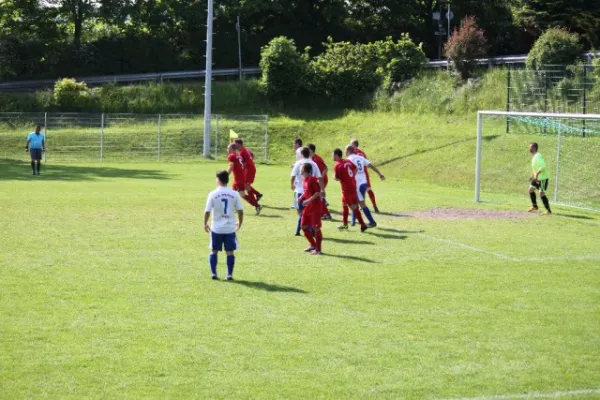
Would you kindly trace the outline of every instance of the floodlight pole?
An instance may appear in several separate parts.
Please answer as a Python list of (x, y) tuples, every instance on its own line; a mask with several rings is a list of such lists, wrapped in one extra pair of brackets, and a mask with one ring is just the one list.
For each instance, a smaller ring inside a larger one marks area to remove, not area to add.
[(239, 70), (239, 79), (241, 82), (243, 78), (242, 75), (242, 61), (241, 40), (241, 31), (240, 18), (241, 17), (237, 16), (237, 21), (236, 25), (238, 44), (238, 50)]
[(207, 24), (206, 41), (206, 56), (205, 79), (205, 96), (204, 119), (204, 130), (203, 155), (206, 159), (210, 157), (211, 122), (211, 106), (212, 60), (213, 34), (213, 19), (214, 15), (213, 4), (213, 0), (208, 0)]

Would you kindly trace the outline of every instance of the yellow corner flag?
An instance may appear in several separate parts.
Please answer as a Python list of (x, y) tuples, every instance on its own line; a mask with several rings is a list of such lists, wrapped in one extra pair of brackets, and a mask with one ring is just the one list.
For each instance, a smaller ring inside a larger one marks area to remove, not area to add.
[(237, 133), (234, 130), (230, 129), (229, 133), (230, 143), (231, 143), (236, 139), (239, 137)]

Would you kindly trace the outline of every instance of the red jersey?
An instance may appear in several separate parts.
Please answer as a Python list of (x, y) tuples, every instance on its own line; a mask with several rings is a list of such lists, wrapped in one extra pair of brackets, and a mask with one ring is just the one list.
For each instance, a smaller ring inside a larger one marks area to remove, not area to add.
[(232, 170), (234, 178), (234, 183), (245, 184), (245, 173), (244, 169), (243, 160), (241, 156), (239, 156), (235, 153), (230, 153), (227, 158), (230, 166), (234, 166)]
[(252, 153), (244, 146), (243, 145), (239, 151), (240, 158), (241, 157), (242, 158), (245, 166), (245, 168), (250, 169), (255, 168), (255, 166)]
[[(312, 197), (315, 193), (319, 193), (321, 189), (317, 178), (311, 175), (303, 179), (303, 186), (304, 192), (301, 198), (304, 200), (307, 200)], [(309, 203), (304, 210), (307, 213), (318, 212), (320, 216), (321, 208), (321, 202), (317, 199)]]
[(356, 186), (355, 175), (358, 168), (350, 161), (345, 159), (341, 159), (335, 163), (334, 170), (335, 178), (339, 180), (342, 188), (342, 192), (352, 193), (356, 193)]
[(319, 155), (315, 154), (314, 154), (312, 158), (313, 162), (315, 162), (317, 165), (322, 175), (324, 175), (324, 171), (327, 167), (327, 166), (324, 161)]

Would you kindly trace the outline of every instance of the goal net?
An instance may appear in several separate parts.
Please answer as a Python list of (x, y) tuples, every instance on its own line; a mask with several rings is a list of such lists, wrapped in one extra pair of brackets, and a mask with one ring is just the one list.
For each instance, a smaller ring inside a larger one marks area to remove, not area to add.
[(500, 195), (527, 194), (531, 170), (531, 157), (528, 152), (529, 143), (536, 142), (539, 146), (539, 151), (544, 158), (550, 175), (548, 188), (546, 192), (552, 203), (600, 211), (600, 140), (600, 114), (573, 114), (489, 111), (479, 111), (477, 120), (476, 174), (475, 185), (475, 202), (488, 201)]

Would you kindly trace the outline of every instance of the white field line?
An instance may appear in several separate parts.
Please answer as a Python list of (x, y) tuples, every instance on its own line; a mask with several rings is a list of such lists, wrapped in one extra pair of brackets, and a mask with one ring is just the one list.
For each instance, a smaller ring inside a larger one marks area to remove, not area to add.
[(467, 245), (457, 242), (450, 240), (440, 238), (423, 233), (419, 233), (418, 235), (429, 239), (449, 244), (466, 249), (473, 251), (487, 254), (495, 256), (502, 259), (513, 261), (520, 261), (520, 259), (512, 257), (502, 253), (494, 252), (479, 248)]
[(557, 398), (571, 396), (584, 396), (595, 395), (600, 394), (600, 389), (585, 389), (581, 390), (557, 392), (544, 393), (536, 392), (525, 394), (518, 394), (496, 395), (479, 397), (461, 398), (447, 399), (450, 400), (499, 400), (522, 399), (547, 398)]
[(538, 261), (540, 262), (547, 261), (574, 260), (574, 261), (581, 260), (600, 260), (600, 255), (582, 255), (580, 256), (575, 256), (553, 257), (542, 257), (522, 258), (519, 260), (524, 261)]

